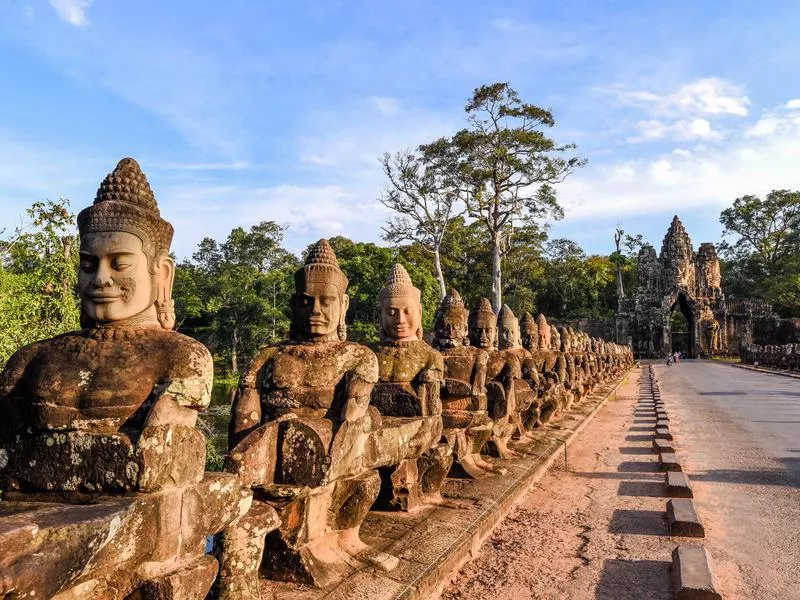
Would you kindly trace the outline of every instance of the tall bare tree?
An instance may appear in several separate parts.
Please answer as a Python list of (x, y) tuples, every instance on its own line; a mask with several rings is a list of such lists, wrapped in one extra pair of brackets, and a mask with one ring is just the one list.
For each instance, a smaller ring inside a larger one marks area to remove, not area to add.
[(554, 187), (577, 168), (585, 164), (585, 160), (577, 156), (563, 156), (575, 148), (574, 144), (559, 145), (541, 130), (555, 124), (551, 111), (521, 101), (517, 92), (507, 83), (495, 83), (477, 88), (465, 107), (469, 126), (448, 139), (438, 140), (431, 145), (419, 147), (424, 154), (436, 146), (450, 146), (445, 155), (455, 156), (460, 187), (470, 191), (465, 199), (469, 216), (478, 220), (487, 228), (492, 243), (492, 306), (498, 311), (502, 304), (502, 258), (508, 250), (515, 223), (523, 219), (535, 219), (549, 216), (558, 219), (563, 216), (563, 210), (557, 201)]
[(444, 149), (431, 145), (427, 152), (402, 151), (394, 154), (385, 153), (381, 162), (389, 183), (379, 200), (395, 213), (383, 229), (385, 239), (391, 243), (416, 242), (421, 247), (433, 254), (435, 272), (442, 299), (447, 292), (441, 264), (440, 250), (449, 222), (463, 212), (459, 204), (460, 192), (452, 177), (452, 170), (448, 169), (448, 156), (442, 153)]

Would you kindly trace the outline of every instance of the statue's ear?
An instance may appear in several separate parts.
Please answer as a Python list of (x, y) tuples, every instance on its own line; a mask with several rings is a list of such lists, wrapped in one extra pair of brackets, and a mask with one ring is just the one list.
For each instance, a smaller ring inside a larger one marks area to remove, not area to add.
[(176, 322), (176, 318), (172, 296), (175, 273), (175, 262), (170, 256), (164, 256), (159, 261), (156, 273), (156, 299), (155, 303), (158, 320), (163, 329), (172, 330)]
[(349, 308), (349, 297), (346, 293), (342, 295), (342, 299), (341, 306), (342, 304), (341, 317), (341, 323), (346, 323), (346, 314)]

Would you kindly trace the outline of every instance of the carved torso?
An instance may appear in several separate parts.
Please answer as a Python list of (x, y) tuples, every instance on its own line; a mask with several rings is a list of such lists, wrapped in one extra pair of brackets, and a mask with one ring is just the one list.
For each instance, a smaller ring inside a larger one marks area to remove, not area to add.
[[(486, 351), (470, 346), (459, 346), (443, 349), (445, 385), (442, 396), (443, 410), (485, 410), (485, 390), (486, 368), (489, 356)], [(482, 403), (480, 396), (484, 396)]]
[(122, 430), (140, 430), (153, 400), (162, 393), (174, 394), (180, 405), (200, 409), (209, 404), (213, 372), (210, 354), (202, 344), (177, 332), (155, 329), (98, 328), (68, 333), (24, 347), (10, 359), (0, 378), (0, 407), (6, 423), (1, 430), (8, 435), (17, 427), (29, 425), (41, 430), (77, 430), (89, 433), (112, 433)]
[(252, 385), (253, 379), (258, 390), (262, 408), (262, 421), (269, 421), (289, 412), (305, 417), (332, 417), (337, 420), (347, 396), (347, 384), (354, 380), (369, 383), (375, 383), (376, 358), (370, 349), (357, 343), (343, 341), (320, 343), (285, 343), (263, 349), (256, 357), (242, 380), (242, 386)]
[(371, 402), (382, 414), (392, 416), (425, 416), (441, 413), (440, 392), (439, 388), (444, 378), (444, 364), (442, 354), (421, 340), (382, 344), (376, 352), (378, 360), (379, 380), (373, 389)]

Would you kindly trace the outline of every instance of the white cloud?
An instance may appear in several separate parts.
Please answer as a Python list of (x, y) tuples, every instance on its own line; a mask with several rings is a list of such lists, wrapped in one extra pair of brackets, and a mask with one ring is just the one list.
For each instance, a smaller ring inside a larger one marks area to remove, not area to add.
[(636, 124), (639, 134), (628, 138), (628, 142), (637, 142), (652, 141), (667, 138), (682, 141), (699, 139), (714, 140), (722, 138), (720, 132), (713, 129), (711, 123), (706, 119), (699, 118), (691, 120), (680, 120), (670, 123), (653, 119), (640, 121)]
[(61, 19), (76, 27), (85, 27), (89, 24), (86, 13), (94, 0), (49, 0), (50, 5), (56, 10)]
[(743, 93), (742, 87), (731, 82), (715, 77), (709, 77), (696, 80), (685, 84), (673, 92), (661, 95), (645, 90), (624, 91), (614, 90), (604, 90), (612, 92), (624, 104), (639, 106), (657, 115), (673, 116), (728, 115), (743, 117), (747, 115), (750, 101)]
[(800, 109), (800, 99), (792, 99), (786, 103), (785, 108), (792, 109)]
[[(160, 212), (176, 227), (173, 248), (179, 258), (190, 256), (201, 238), (206, 236), (223, 240), (234, 227), (249, 227), (264, 220), (272, 220), (288, 226), (286, 244), (289, 251), (300, 252), (309, 243), (323, 237), (342, 235), (358, 240), (376, 240), (380, 232), (379, 225), (385, 221), (386, 211), (375, 199), (373, 191), (335, 185), (310, 186), (284, 184), (266, 187), (232, 185), (228, 186), (200, 186), (188, 185), (162, 188), (159, 193)], [(190, 205), (196, 207), (190, 211), (185, 210)]]
[[(680, 210), (691, 210), (707, 208), (720, 209), (742, 194), (764, 194), (773, 189), (800, 189), (800, 121), (786, 118), (769, 135), (753, 136), (746, 127), (727, 135), (725, 145), (704, 146), (698, 145), (689, 150), (675, 148), (664, 156), (592, 163), (569, 178), (559, 187), (559, 196), (565, 207), (567, 220), (597, 220), (613, 215), (617, 218), (633, 215), (659, 214), (668, 216)], [(619, 178), (620, 169), (624, 169), (627, 177)]]

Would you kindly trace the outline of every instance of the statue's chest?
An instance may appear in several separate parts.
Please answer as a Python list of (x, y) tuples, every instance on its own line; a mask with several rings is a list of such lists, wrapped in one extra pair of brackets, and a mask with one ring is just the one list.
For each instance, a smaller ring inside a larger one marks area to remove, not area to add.
[(426, 364), (426, 357), (420, 356), (418, 352), (409, 351), (405, 352), (401, 349), (392, 349), (392, 352), (378, 352), (377, 354), (379, 369), (379, 378), (381, 381), (402, 382), (412, 382), (424, 368)]
[(487, 380), (492, 380), (498, 378), (506, 370), (509, 365), (508, 360), (509, 357), (501, 351), (496, 351), (491, 353), (487, 365)]
[(291, 353), (284, 353), (277, 356), (267, 365), (264, 376), (265, 386), (280, 389), (303, 388), (326, 388), (335, 386), (342, 378), (346, 370), (346, 365), (342, 355), (337, 355), (329, 353), (317, 355), (295, 351)]

